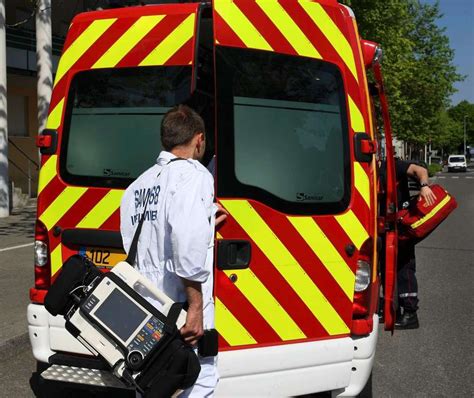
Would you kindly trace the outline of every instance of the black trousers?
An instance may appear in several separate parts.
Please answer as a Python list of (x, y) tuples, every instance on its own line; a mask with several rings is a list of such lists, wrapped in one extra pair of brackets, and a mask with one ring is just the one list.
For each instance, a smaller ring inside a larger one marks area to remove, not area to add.
[(399, 301), (399, 307), (403, 308), (404, 311), (415, 312), (418, 310), (418, 285), (416, 277), (415, 243), (411, 241), (399, 241), (397, 265), (397, 282)]

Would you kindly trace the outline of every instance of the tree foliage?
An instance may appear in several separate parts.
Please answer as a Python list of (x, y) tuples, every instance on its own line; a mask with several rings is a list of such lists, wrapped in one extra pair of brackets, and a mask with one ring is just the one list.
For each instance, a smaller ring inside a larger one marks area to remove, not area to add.
[(454, 84), (464, 78), (457, 71), (453, 63), (454, 55), (444, 28), (438, 27), (438, 22), (442, 17), (438, 3), (432, 5), (423, 3), (418, 0), (348, 0), (342, 2), (350, 6), (355, 12), (362, 37), (380, 43), (384, 50), (383, 68), (386, 86), (389, 97), (391, 118), (395, 134), (400, 139), (416, 144), (424, 144), (430, 142), (451, 142), (455, 139), (459, 139), (457, 121), (449, 120), (450, 114), (446, 112), (451, 95), (455, 92)]
[(464, 120), (466, 123), (466, 127), (467, 143), (474, 145), (474, 104), (470, 103), (467, 101), (462, 101), (457, 105), (449, 109), (448, 112), (449, 115), (452, 120), (458, 124), (457, 131), (462, 131), (464, 136)]

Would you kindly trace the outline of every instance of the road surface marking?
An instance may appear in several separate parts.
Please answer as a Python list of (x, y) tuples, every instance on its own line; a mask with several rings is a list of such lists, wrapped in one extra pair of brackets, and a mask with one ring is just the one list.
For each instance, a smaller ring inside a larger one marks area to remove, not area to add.
[(446, 179), (446, 177), (444, 176), (440, 176), (436, 178), (442, 179)]
[(450, 178), (456, 179), (460, 179), (459, 178), (458, 176), (454, 176)]
[(473, 179), (474, 177), (470, 176), (466, 176), (465, 178), (469, 179)]
[(0, 252), (8, 251), (13, 250), (30, 246), (33, 246), (34, 244), (34, 242), (30, 243), (21, 245), (14, 246), (0, 249)]

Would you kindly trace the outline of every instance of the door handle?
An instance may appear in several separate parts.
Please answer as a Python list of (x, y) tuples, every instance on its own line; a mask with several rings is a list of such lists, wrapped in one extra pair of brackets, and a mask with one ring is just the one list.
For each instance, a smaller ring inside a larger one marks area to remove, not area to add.
[(251, 256), (251, 245), (249, 241), (245, 240), (235, 240), (219, 239), (217, 245), (217, 268), (220, 270), (226, 270), (245, 269), (249, 267)]

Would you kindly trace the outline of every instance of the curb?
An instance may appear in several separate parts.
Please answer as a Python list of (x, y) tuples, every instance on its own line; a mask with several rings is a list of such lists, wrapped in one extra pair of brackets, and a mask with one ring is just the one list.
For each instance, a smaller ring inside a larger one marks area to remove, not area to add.
[(25, 350), (25, 348), (30, 346), (29, 335), (27, 331), (25, 333), (15, 336), (0, 343), (0, 358), (2, 359), (8, 357), (14, 356), (20, 352)]

